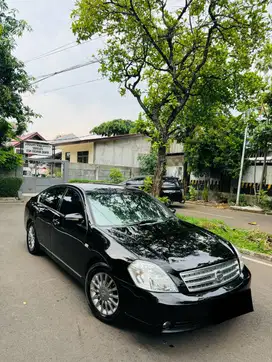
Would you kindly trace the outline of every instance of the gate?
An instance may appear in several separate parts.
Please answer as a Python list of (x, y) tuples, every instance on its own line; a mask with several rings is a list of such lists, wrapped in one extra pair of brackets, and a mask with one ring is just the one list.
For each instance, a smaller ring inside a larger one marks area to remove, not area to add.
[(69, 162), (65, 161), (49, 159), (41, 159), (25, 158), (24, 162), (23, 171), (23, 182), (21, 188), (21, 192), (25, 194), (35, 194), (39, 193), (49, 187), (55, 185), (67, 182), (68, 180), (68, 176)]

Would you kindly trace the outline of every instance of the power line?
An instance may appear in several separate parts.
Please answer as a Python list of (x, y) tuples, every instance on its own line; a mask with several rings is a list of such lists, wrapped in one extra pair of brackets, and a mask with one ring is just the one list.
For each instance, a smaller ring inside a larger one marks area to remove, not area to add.
[(89, 61), (85, 63), (79, 64), (68, 68), (62, 69), (62, 70), (51, 73), (44, 75), (38, 76), (36, 81), (33, 82), (32, 85), (36, 84), (47, 79), (60, 74), (71, 71), (84, 67), (89, 65), (94, 64), (100, 62), (97, 60), (93, 61)]
[(68, 43), (54, 49), (52, 49), (52, 50), (42, 54), (36, 57), (29, 59), (23, 62), (26, 63), (27, 63), (35, 60), (44, 57), (51, 55), (51, 54), (59, 51), (60, 50), (67, 50), (65, 49), (61, 49), (65, 47), (71, 48), (70, 47), (70, 46), (74, 47), (75, 45), (79, 45), (74, 41), (69, 43)]
[(99, 39), (103, 37), (104, 36), (101, 36), (96, 38), (83, 42), (85, 43), (77, 43), (76, 41), (62, 45), (63, 46), (58, 47), (31, 59), (24, 61), (25, 64), (33, 61), (37, 60), (53, 55), (67, 50), (78, 46), (81, 45), (83, 45), (92, 41), (98, 40)]
[(47, 94), (49, 93), (61, 90), (75, 87), (98, 81), (102, 81), (103, 79), (104, 78), (99, 78), (97, 79), (89, 80), (84, 82), (78, 83), (63, 87), (52, 89), (49, 90), (41, 93), (40, 94), (36, 94), (39, 95)]

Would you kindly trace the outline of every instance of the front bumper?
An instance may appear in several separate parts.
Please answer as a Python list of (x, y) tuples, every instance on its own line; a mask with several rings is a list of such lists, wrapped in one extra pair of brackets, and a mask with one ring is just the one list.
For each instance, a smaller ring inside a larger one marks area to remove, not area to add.
[(199, 328), (207, 325), (220, 323), (224, 321), (253, 311), (253, 307), (250, 288), (251, 278), (249, 270), (245, 267), (241, 276), (227, 285), (214, 290), (203, 293), (198, 293), (198, 295), (185, 295), (181, 293), (151, 293), (123, 284), (122, 288), (125, 298), (125, 311), (127, 315), (161, 332), (165, 333), (182, 332)]

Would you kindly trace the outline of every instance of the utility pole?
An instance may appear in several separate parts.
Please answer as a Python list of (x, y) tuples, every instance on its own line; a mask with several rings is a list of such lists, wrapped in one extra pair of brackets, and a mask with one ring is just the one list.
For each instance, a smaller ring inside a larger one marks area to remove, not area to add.
[(243, 170), (245, 154), (246, 145), (247, 137), (248, 128), (248, 124), (247, 123), (244, 134), (244, 138), (242, 154), (241, 161), (240, 172), (238, 184), (237, 193), (236, 202), (236, 206), (240, 205), (239, 204), (240, 194), (242, 179), (243, 174)]

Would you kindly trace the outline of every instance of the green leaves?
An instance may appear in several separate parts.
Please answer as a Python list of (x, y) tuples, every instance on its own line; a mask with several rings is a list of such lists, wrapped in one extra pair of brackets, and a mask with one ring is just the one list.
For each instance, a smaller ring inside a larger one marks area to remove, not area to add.
[(0, 74), (0, 146), (17, 135), (20, 135), (27, 127), (27, 123), (31, 121), (32, 118), (37, 116), (31, 109), (23, 104), (22, 97), (22, 93), (29, 91), (33, 93), (34, 89), (31, 84), (32, 78), (28, 76), (24, 68), (24, 64), (13, 55), (13, 51), (16, 45), (15, 40), (15, 36), (21, 36), (24, 30), (28, 29), (26, 22), (21, 20), (17, 20), (14, 11), (8, 9), (5, 1), (0, 0)]
[(140, 173), (143, 175), (152, 175), (154, 174), (157, 162), (157, 156), (155, 152), (153, 151), (152, 151), (148, 154), (144, 155), (140, 155), (138, 156), (138, 160), (140, 164)]
[(105, 122), (96, 127), (95, 127), (91, 130), (91, 134), (92, 133), (99, 135), (111, 137), (110, 136), (122, 135), (131, 133), (132, 130), (134, 126), (134, 122), (133, 122), (129, 120), (116, 119), (108, 122)]
[(224, 174), (236, 178), (239, 173), (239, 169), (243, 140), (243, 136), (245, 127), (245, 123), (241, 117), (226, 116), (216, 118), (211, 126), (207, 125), (202, 127), (196, 128), (192, 134), (185, 141), (184, 147), (185, 149), (186, 158), (190, 166), (191, 171), (197, 176), (201, 176), (205, 175), (209, 176), (215, 172)]
[[(78, 0), (72, 15), (73, 23), (72, 28), (79, 41), (86, 40), (96, 34), (105, 36), (105, 46), (97, 51), (101, 63), (100, 72), (112, 82), (118, 83), (121, 95), (128, 91), (133, 95), (143, 110), (143, 114), (137, 122), (137, 128), (152, 138), (154, 144), (166, 146), (171, 139), (187, 137), (198, 127), (210, 125), (215, 117), (228, 115), (231, 109), (238, 109), (243, 111), (250, 106), (258, 103), (259, 95), (265, 87), (262, 77), (258, 72), (265, 61), (267, 68), (271, 53), (270, 37), (271, 39), (271, 23), (267, 11), (269, 0), (191, 0), (179, 2), (180, 6), (170, 9), (168, 2), (153, 0)], [(161, 176), (164, 166), (163, 161), (156, 173)], [(213, 152), (206, 143), (207, 152)], [(233, 165), (226, 168), (232, 173)], [(223, 161), (217, 160), (216, 163), (224, 165)]]
[(13, 149), (7, 148), (0, 148), (0, 169), (4, 170), (9, 171), (16, 169), (18, 166), (22, 166), (23, 162), (22, 155), (16, 154)]
[(242, 88), (239, 77), (245, 77), (245, 72), (250, 72), (251, 65), (264, 56), (263, 44), (271, 30), (266, 11), (267, 0), (260, 3), (256, 0), (234, 1), (197, 0), (188, 2), (171, 11), (163, 2), (152, 0), (133, 1), (125, 0), (82, 0), (77, 2), (72, 15), (73, 23), (72, 28), (79, 41), (89, 39), (95, 34), (106, 36), (105, 47), (99, 50), (101, 65), (100, 72), (112, 81), (120, 83), (120, 94), (124, 95), (126, 90), (130, 91), (139, 103), (148, 119), (158, 131), (162, 142), (168, 141), (170, 127), (174, 126), (179, 115), (185, 108), (186, 104), (196, 91), (213, 94), (220, 101), (234, 103), (233, 98), (236, 97), (236, 103), (243, 96), (242, 92), (253, 93), (253, 88)]

